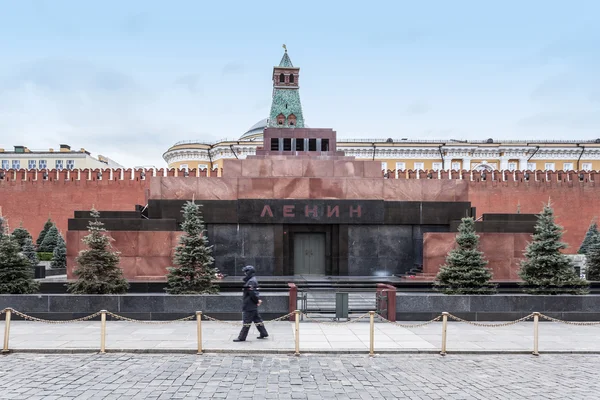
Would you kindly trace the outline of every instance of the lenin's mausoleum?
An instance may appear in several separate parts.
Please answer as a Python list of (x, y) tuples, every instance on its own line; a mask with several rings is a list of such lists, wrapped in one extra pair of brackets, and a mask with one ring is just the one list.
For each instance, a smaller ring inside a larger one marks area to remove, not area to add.
[(239, 275), (243, 265), (254, 264), (262, 275), (400, 276), (421, 268), (425, 277), (436, 273), (454, 243), (455, 232), (461, 217), (474, 216), (484, 252), (496, 280), (517, 280), (518, 263), (533, 230), (535, 216), (550, 199), (559, 223), (566, 228), (564, 239), (570, 246), (566, 253), (575, 253), (592, 219), (600, 213), (600, 173), (590, 171), (458, 170), (447, 169), (390, 171), (382, 169), (381, 161), (348, 156), (337, 144), (336, 132), (332, 129), (306, 127), (299, 94), (299, 69), (293, 66), (286, 52), (280, 64), (273, 71), (273, 97), (270, 115), (262, 133), (262, 143), (251, 156), (224, 160), (219, 168), (204, 170), (192, 168), (147, 170), (93, 169), (4, 169), (0, 175), (0, 209), (12, 228), (21, 224), (36, 236), (49, 215), (66, 237), (68, 252), (68, 277), (72, 278), (75, 257), (83, 245), (81, 239), (87, 232), (88, 212), (93, 206), (101, 212), (101, 219), (114, 239), (113, 246), (121, 252), (121, 265), (128, 279), (142, 281), (163, 280), (177, 241), (183, 202), (193, 199), (201, 204), (216, 266), (224, 274)]

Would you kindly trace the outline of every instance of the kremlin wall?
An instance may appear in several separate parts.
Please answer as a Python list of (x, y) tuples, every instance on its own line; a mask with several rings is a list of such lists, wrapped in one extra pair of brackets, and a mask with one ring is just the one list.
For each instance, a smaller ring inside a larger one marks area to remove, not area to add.
[[(398, 175), (390, 173), (386, 179), (382, 170), (369, 181), (369, 185), (335, 184), (336, 170), (334, 161), (310, 160), (313, 176), (301, 182), (294, 182), (294, 177), (284, 181), (292, 168), (302, 168), (285, 161), (265, 171), (260, 186), (245, 177), (228, 178), (227, 169), (208, 171), (164, 169), (150, 170), (94, 170), (68, 171), (47, 170), (47, 179), (42, 178), (44, 171), (1, 171), (4, 176), (0, 181), (0, 212), (7, 220), (11, 230), (21, 224), (36, 237), (48, 217), (53, 218), (63, 235), (67, 230), (67, 223), (76, 210), (89, 210), (92, 206), (100, 210), (134, 211), (136, 205), (146, 206), (149, 199), (170, 196), (178, 199), (192, 196), (193, 190), (202, 191), (207, 199), (223, 200), (233, 198), (304, 198), (309, 190), (318, 190), (328, 199), (392, 199), (406, 201), (470, 201), (479, 216), (485, 213), (538, 213), (545, 202), (552, 202), (558, 222), (565, 228), (564, 240), (569, 244), (566, 254), (576, 252), (592, 219), (600, 216), (600, 172), (571, 173), (534, 171), (495, 172), (486, 174), (485, 179), (479, 171), (448, 172), (444, 171), (400, 171)], [(173, 180), (181, 181), (188, 191), (168, 189)], [(250, 163), (254, 160), (241, 160), (241, 163)]]

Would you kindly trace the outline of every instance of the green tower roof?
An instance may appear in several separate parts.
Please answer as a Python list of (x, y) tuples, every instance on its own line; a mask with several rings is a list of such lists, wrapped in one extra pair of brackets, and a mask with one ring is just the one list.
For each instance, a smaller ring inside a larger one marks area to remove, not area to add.
[(289, 67), (293, 67), (293, 65), (287, 53), (287, 48), (280, 62), (279, 67), (284, 67), (288, 68)]

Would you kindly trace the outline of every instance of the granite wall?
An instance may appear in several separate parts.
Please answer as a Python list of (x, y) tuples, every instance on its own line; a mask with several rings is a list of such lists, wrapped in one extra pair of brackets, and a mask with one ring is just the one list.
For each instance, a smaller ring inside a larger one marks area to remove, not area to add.
[[(155, 294), (99, 295), (77, 295), (61, 294), (39, 295), (0, 295), (0, 309), (11, 308), (35, 317), (53, 320), (66, 320), (89, 315), (101, 310), (106, 310), (126, 317), (144, 320), (174, 320), (194, 314), (199, 311), (215, 318), (233, 320), (241, 320), (242, 293), (222, 293), (215, 295), (177, 295)], [(264, 319), (270, 319), (282, 316), (289, 312), (289, 293), (262, 293), (263, 301), (261, 308), (261, 313)], [(13, 320), (19, 318), (13, 315)]]
[(356, 276), (386, 276), (406, 273), (412, 268), (421, 264), (423, 255), (423, 232), (447, 232), (450, 227), (442, 225), (438, 226), (432, 225), (425, 226), (415, 225), (348, 225), (348, 274)]
[(432, 319), (444, 312), (448, 312), (461, 318), (473, 321), (507, 321), (519, 319), (533, 312), (538, 312), (559, 319), (575, 321), (600, 321), (600, 295), (536, 295), (514, 294), (478, 295), (447, 295), (435, 293), (398, 293), (396, 298), (396, 314), (397, 320), (413, 321), (424, 321)]

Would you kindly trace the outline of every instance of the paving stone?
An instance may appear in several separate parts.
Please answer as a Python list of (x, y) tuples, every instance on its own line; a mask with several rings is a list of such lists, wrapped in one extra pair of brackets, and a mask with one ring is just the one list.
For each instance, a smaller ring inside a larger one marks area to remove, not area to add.
[(370, 358), (363, 355), (348, 356), (312, 355), (293, 357), (286, 355), (235, 355), (213, 354), (197, 355), (91, 354), (51, 355), (16, 353), (0, 358), (0, 394), (6, 399), (166, 399), (203, 398), (330, 399), (510, 399), (530, 398), (583, 399), (595, 398), (600, 390), (600, 382), (596, 378), (600, 363), (600, 355), (576, 354), (531, 356), (527, 355), (451, 355), (444, 357), (433, 355), (389, 355)]

